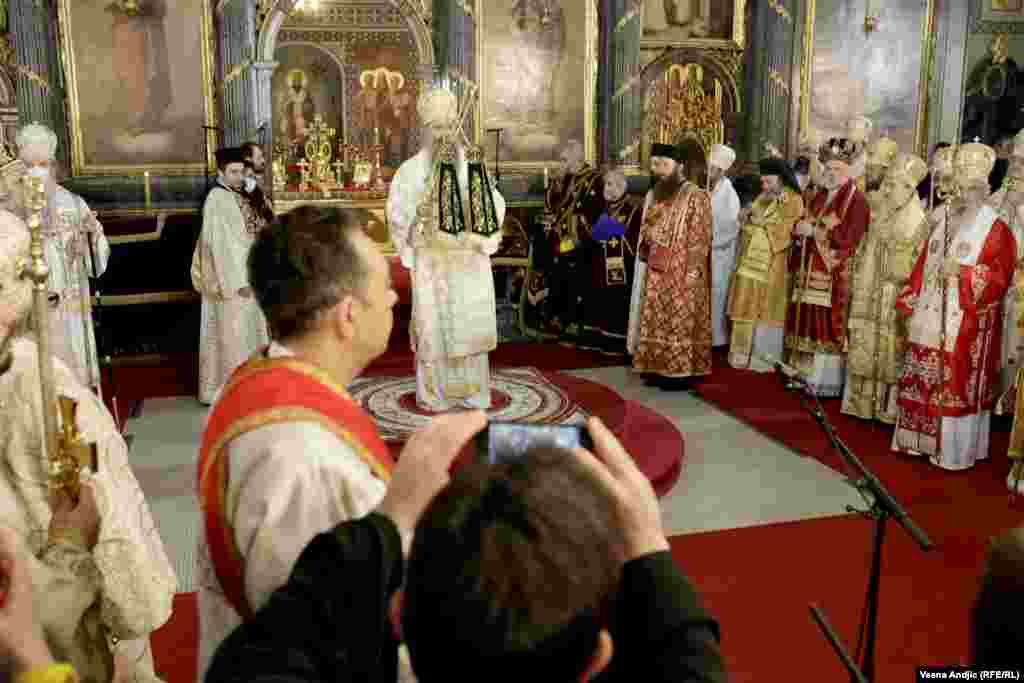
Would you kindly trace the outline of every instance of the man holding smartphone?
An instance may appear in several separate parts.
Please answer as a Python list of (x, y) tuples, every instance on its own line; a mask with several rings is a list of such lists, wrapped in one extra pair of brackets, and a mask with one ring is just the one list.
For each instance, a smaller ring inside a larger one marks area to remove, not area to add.
[[(653, 487), (605, 425), (593, 417), (587, 425), (595, 451), (537, 449), (516, 464), (464, 464), (449, 482), (449, 465), (483, 423), (479, 412), (439, 417), (411, 439), (396, 467), (386, 495), (374, 513), (314, 538), (300, 557), (289, 580), (251, 621), (233, 633), (220, 648), (205, 681), (250, 681), (396, 680), (396, 632), (409, 647), (414, 671), (421, 683), (455, 680), (636, 681), (725, 681), (717, 623), (699, 604), (697, 592), (672, 560)], [(402, 552), (414, 537), (407, 564)]]

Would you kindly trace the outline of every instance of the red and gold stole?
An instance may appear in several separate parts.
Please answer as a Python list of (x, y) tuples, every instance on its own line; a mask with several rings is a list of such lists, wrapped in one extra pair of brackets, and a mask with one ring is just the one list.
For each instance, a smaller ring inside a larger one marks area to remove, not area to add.
[(263, 426), (287, 422), (312, 422), (320, 425), (353, 449), (379, 479), (388, 482), (394, 462), (371, 417), (336, 383), (317, 367), (294, 357), (266, 358), (262, 352), (234, 372), (209, 417), (201, 444), (197, 470), (198, 494), (203, 512), (207, 546), (220, 584), (226, 598), (244, 620), (250, 619), (253, 613), (246, 597), (244, 578), (244, 560), (235, 543), (234, 529), (226, 505), (230, 471), (225, 446), (236, 437)]

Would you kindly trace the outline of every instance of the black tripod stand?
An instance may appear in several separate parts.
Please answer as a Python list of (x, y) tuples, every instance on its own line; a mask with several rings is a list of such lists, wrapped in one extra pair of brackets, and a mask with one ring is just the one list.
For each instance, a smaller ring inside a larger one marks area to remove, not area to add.
[[(887, 520), (892, 516), (905, 529), (924, 551), (931, 550), (934, 546), (930, 539), (909, 517), (905, 511), (889, 493), (878, 479), (871, 473), (838, 436), (829, 421), (815, 393), (799, 374), (788, 373), (802, 386), (800, 393), (802, 405), (818, 423), (837, 452), (857, 473), (860, 478), (852, 482), (867, 504), (867, 509), (863, 511), (848, 505), (847, 511), (858, 513), (874, 521), (873, 547), (869, 579), (858, 644), (858, 650), (864, 679), (870, 681), (874, 679), (875, 652), (882, 552)], [(786, 382), (786, 373), (776, 364), (781, 379)], [(861, 682), (857, 675), (852, 674), (854, 683)]]

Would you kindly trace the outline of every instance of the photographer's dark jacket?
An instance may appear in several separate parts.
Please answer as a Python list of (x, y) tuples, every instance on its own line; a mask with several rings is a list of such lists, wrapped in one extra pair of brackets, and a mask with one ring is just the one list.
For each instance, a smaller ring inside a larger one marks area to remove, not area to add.
[[(398, 645), (387, 617), (391, 597), (402, 583), (404, 566), (399, 535), (390, 519), (373, 513), (365, 518), (340, 524), (331, 532), (316, 536), (298, 559), (289, 580), (254, 618), (236, 630), (220, 647), (206, 678), (206, 683), (247, 682), (365, 681), (394, 682), (397, 677)], [(608, 669), (594, 680), (605, 683), (619, 681), (669, 682), (726, 681), (718, 643), (718, 624), (701, 607), (695, 590), (676, 566), (670, 552), (658, 552), (636, 559), (624, 565), (621, 586), (613, 607), (610, 627), (615, 651)], [(452, 657), (458, 657), (458, 642), (451, 641)]]

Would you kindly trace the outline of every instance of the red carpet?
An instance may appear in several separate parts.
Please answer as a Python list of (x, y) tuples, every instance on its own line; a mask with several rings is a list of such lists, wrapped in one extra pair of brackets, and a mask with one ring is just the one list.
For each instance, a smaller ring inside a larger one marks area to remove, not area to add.
[[(987, 543), (996, 533), (1024, 522), (1024, 506), (1012, 506), (1005, 487), (1007, 424), (993, 425), (991, 460), (963, 473), (944, 472), (922, 460), (889, 451), (890, 428), (839, 414), (840, 400), (822, 401), (838, 435), (891, 492), (936, 545), (936, 549), (924, 554), (897, 523), (889, 521), (883, 553), (876, 681), (913, 680), (915, 665), (960, 663), (967, 655), (968, 611), (975, 594)], [(778, 664), (784, 660), (799, 662), (800, 677), (809, 680), (844, 680), (845, 672), (809, 615), (807, 604), (813, 601), (823, 608), (850, 650), (855, 647), (870, 558), (873, 523), (856, 516), (834, 518), (672, 538), (674, 556), (697, 583), (709, 607), (721, 622), (731, 681), (792, 680), (794, 671)], [(843, 473), (853, 474), (831, 449), (816, 422), (801, 409), (797, 395), (783, 391), (776, 377), (731, 369), (719, 355), (714, 374), (698, 386), (699, 395), (797, 451), (817, 459)]]

